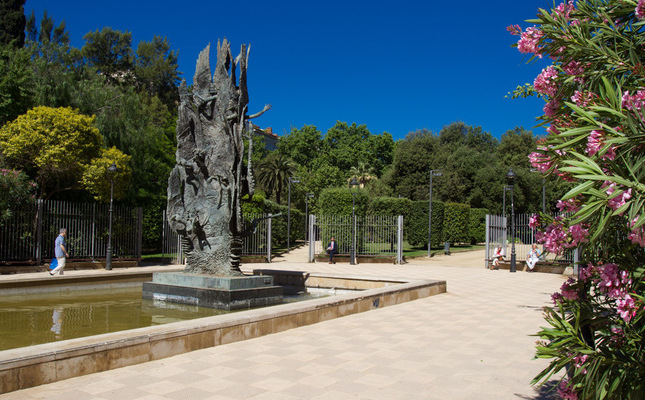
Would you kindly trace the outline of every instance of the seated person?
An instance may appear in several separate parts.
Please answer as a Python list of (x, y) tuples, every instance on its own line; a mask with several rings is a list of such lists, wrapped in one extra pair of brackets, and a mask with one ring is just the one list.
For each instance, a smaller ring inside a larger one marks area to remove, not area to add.
[(493, 265), (490, 269), (492, 270), (495, 269), (499, 269), (499, 261), (503, 261), (504, 257), (504, 253), (501, 245), (499, 245), (495, 248), (493, 256)]
[(531, 272), (534, 268), (536, 263), (540, 260), (541, 254), (536, 244), (533, 244), (532, 247), (527, 256), (527, 264), (528, 268), (527, 272)]

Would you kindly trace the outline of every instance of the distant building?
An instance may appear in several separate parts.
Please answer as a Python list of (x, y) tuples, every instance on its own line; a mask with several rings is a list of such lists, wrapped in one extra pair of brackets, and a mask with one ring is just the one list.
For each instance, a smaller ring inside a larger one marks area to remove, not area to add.
[(278, 135), (274, 134), (271, 127), (265, 128), (263, 129), (256, 125), (252, 124), (251, 125), (254, 134), (262, 137), (264, 141), (265, 145), (265, 149), (272, 151), (277, 149), (279, 139)]

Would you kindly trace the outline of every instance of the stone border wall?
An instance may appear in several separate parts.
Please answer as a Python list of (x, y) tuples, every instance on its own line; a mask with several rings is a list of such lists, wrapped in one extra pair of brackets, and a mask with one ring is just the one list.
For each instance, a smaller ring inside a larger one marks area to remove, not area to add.
[[(0, 351), (0, 394), (80, 376), (146, 362), (201, 349), (258, 337), (345, 316), (419, 299), (446, 292), (446, 281), (417, 280), (389, 286), (298, 303), (293, 303), (229, 314), (93, 336), (15, 349)], [(378, 278), (364, 278), (363, 281), (382, 281)], [(324, 276), (311, 274), (319, 279)]]

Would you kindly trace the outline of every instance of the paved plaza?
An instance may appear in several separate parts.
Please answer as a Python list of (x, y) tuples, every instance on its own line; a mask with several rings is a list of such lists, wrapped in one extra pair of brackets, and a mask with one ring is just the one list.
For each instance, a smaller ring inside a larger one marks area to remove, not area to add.
[[(487, 270), (484, 266), (482, 251), (413, 260), (404, 265), (366, 264), (351, 266), (347, 264), (306, 263), (302, 248), (269, 264), (248, 264), (243, 269), (265, 268), (384, 277), (447, 280), (447, 293), (248, 340), (201, 350), (146, 363), (79, 377), (1, 395), (0, 399), (122, 400), (201, 399), (335, 399), (555, 399), (554, 393), (533, 388), (529, 382), (548, 362), (544, 360), (533, 360), (535, 334), (543, 323), (541, 307), (550, 303), (550, 294), (559, 289), (565, 278), (561, 275)], [(67, 271), (66, 275), (90, 273), (119, 273), (115, 271)]]

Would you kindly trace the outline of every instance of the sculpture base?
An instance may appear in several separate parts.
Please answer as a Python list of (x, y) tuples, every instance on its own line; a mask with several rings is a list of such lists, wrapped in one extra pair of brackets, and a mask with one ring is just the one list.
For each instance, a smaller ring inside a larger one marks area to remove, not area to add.
[(282, 303), (282, 287), (274, 285), (272, 276), (251, 276), (227, 277), (179, 272), (153, 273), (153, 281), (143, 283), (143, 298), (168, 302), (228, 310), (234, 310), (273, 305)]

